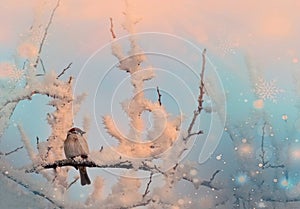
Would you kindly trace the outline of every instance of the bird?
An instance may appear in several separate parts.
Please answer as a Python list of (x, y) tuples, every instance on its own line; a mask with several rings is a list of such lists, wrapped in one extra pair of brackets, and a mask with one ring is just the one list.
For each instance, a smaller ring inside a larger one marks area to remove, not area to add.
[[(66, 139), (64, 142), (64, 149), (65, 155), (67, 159), (72, 159), (79, 156), (84, 159), (87, 159), (89, 153), (89, 149), (88, 144), (84, 135), (86, 132), (77, 127), (73, 127), (68, 131)], [(86, 168), (87, 167), (82, 166), (78, 166), (79, 171), (80, 175), (81, 184), (82, 186), (86, 185), (91, 184)]]

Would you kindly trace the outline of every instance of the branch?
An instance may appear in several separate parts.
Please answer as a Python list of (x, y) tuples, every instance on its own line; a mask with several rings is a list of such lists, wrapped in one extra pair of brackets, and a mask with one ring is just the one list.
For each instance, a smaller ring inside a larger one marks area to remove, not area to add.
[(285, 165), (284, 164), (276, 165), (272, 165), (270, 164), (265, 167), (267, 168), (285, 168)]
[(148, 181), (146, 189), (143, 195), (143, 199), (149, 192), (150, 185), (152, 182), (153, 173), (151, 172), (149, 181)]
[(66, 189), (68, 190), (71, 186), (79, 180), (79, 179), (78, 175), (67, 187)]
[[(132, 169), (136, 170), (136, 169), (144, 171), (148, 171), (152, 173), (152, 175), (156, 173), (159, 173), (165, 176), (169, 174), (160, 170), (156, 165), (152, 166), (148, 165), (147, 163), (143, 162), (141, 164), (138, 168), (131, 162), (128, 160), (123, 161), (110, 164), (105, 164), (101, 165), (96, 163), (92, 161), (86, 160), (62, 159), (64, 160), (60, 160), (53, 162), (55, 163), (47, 164), (42, 164), (35, 166), (32, 168), (25, 171), (27, 173), (38, 173), (40, 170), (45, 169), (55, 169), (58, 167), (62, 167), (71, 166), (76, 168), (77, 167), (82, 166), (87, 167), (102, 168), (106, 168), (127, 169)], [(213, 180), (214, 180), (215, 175), (220, 171), (218, 170), (209, 181), (204, 181), (199, 184), (216, 190), (220, 190), (217, 188), (211, 185)], [(193, 183), (193, 180), (185, 177), (181, 178), (183, 179), (192, 183)], [(176, 170), (176, 167), (172, 168)], [(150, 186), (151, 181), (148, 185)]]
[(114, 209), (130, 209), (139, 207), (148, 205), (152, 199), (147, 199), (147, 200), (133, 205), (125, 207), (117, 208)]
[(41, 58), (39, 59), (43, 70), (43, 73), (37, 74), (35, 75), (38, 76), (44, 76), (46, 73), (45, 67), (43, 62)]
[(114, 25), (113, 27), (113, 20), (111, 16), (110, 19), (110, 31), (113, 39), (117, 38), (116, 37), (116, 36), (113, 29)]
[(188, 135), (182, 139), (185, 141), (186, 141), (192, 136), (196, 134), (194, 133), (201, 133), (203, 132), (198, 132), (192, 133), (192, 130), (196, 121), (196, 120), (200, 114), (203, 108), (203, 98), (205, 93), (204, 80), (204, 76), (206, 60), (205, 53), (206, 55), (206, 49), (204, 49), (202, 53), (202, 67), (200, 77), (199, 95), (198, 98), (198, 105), (196, 110), (194, 110), (194, 114), (191, 122), (188, 128), (188, 132), (187, 130)]
[(19, 146), (21, 147), (18, 147), (15, 149), (11, 151), (6, 153), (1, 153), (0, 151), (0, 155), (2, 155), (6, 156), (18, 151), (19, 150), (23, 148), (23, 146)]
[(72, 63), (73, 62), (69, 63), (69, 65), (65, 68), (63, 70), (57, 77), (58, 80), (70, 67), (71, 67)]
[[(200, 183), (200, 185), (208, 187), (215, 190), (220, 190), (220, 188), (218, 188), (212, 185), (213, 182), (216, 176), (221, 170), (216, 170), (218, 171), (215, 171), (209, 181), (205, 180)], [(192, 179), (190, 179), (186, 177), (182, 178), (193, 183)]]
[(58, 208), (63, 209), (64, 207), (55, 202), (46, 195), (41, 192), (42, 191), (36, 190), (34, 189), (29, 186), (30, 185), (23, 182), (20, 180), (19, 180), (13, 176), (8, 173), (10, 172), (2, 172), (0, 173), (9, 179), (22, 187), (26, 189), (30, 192), (37, 196), (41, 197), (45, 199), (55, 206), (55, 208)]
[(56, 11), (59, 6), (60, 0), (58, 0), (56, 5), (52, 11), (49, 21), (45, 29), (42, 40), (41, 41), (38, 52), (37, 58), (35, 62), (34, 67), (36, 68), (40, 60), (40, 55), (42, 51), (43, 46), (47, 36), (48, 32), (49, 29), (51, 25)]
[[(72, 166), (75, 167), (81, 166), (88, 167), (109, 168), (117, 168), (132, 169), (134, 168), (131, 162), (127, 161), (122, 161), (115, 164), (109, 164), (99, 165), (92, 161), (85, 160), (77, 161), (73, 159), (65, 159), (61, 160), (58, 160), (51, 164), (43, 164), (36, 166), (29, 170), (26, 170), (26, 174), (27, 173), (37, 172), (41, 169), (39, 168), (50, 169), (52, 168), (55, 169), (58, 167)], [(142, 166), (138, 169), (145, 170), (150, 170)]]
[(161, 100), (162, 94), (161, 96), (160, 91), (158, 85), (157, 88), (158, 100), (160, 107), (162, 104)]
[(261, 158), (262, 165), (261, 167), (263, 170), (268, 163), (268, 160), (266, 163), (265, 159), (265, 155), (264, 144), (265, 132), (265, 128), (267, 123), (265, 121), (264, 124), (262, 128), (262, 132), (261, 143), (261, 154), (259, 155)]
[(269, 202), (279, 202), (283, 203), (292, 202), (300, 202), (300, 198), (283, 199), (281, 198), (277, 199), (273, 197), (263, 197), (262, 200)]
[(210, 181), (210, 183), (214, 180), (216, 175), (220, 172), (222, 171), (220, 170), (216, 170), (218, 171), (215, 171), (210, 179), (209, 183)]

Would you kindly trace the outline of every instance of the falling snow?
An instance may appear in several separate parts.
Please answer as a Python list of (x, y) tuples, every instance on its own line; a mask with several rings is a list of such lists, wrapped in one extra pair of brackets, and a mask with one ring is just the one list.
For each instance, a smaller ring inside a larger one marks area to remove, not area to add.
[(235, 55), (236, 53), (236, 49), (238, 46), (239, 45), (237, 41), (233, 41), (228, 39), (220, 38), (218, 41), (217, 49), (221, 52), (222, 56), (231, 55)]
[(261, 99), (266, 100), (270, 100), (275, 103), (277, 102), (277, 98), (278, 94), (282, 93), (283, 91), (283, 90), (277, 87), (276, 82), (277, 84), (276, 80), (266, 81), (265, 79), (261, 78), (259, 78), (257, 83), (255, 85), (255, 92), (257, 96)]

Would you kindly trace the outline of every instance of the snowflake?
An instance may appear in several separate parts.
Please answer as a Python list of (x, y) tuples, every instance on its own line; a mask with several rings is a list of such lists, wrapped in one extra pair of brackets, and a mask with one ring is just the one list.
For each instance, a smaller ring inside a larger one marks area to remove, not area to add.
[(255, 92), (260, 99), (267, 100), (272, 100), (275, 104), (278, 94), (283, 93), (284, 91), (276, 86), (276, 82), (275, 80), (267, 81), (262, 78), (258, 78), (258, 82), (255, 85)]

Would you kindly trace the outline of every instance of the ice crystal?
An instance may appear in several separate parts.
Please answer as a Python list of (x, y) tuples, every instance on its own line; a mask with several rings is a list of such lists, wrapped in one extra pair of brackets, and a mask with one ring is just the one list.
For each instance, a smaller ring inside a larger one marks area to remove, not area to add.
[(261, 99), (266, 100), (270, 100), (274, 102), (274, 103), (278, 101), (276, 100), (278, 95), (279, 94), (283, 92), (283, 90), (277, 87), (276, 82), (277, 84), (276, 80), (266, 81), (265, 79), (261, 78), (259, 78), (257, 83), (255, 85), (255, 92), (257, 96)]

